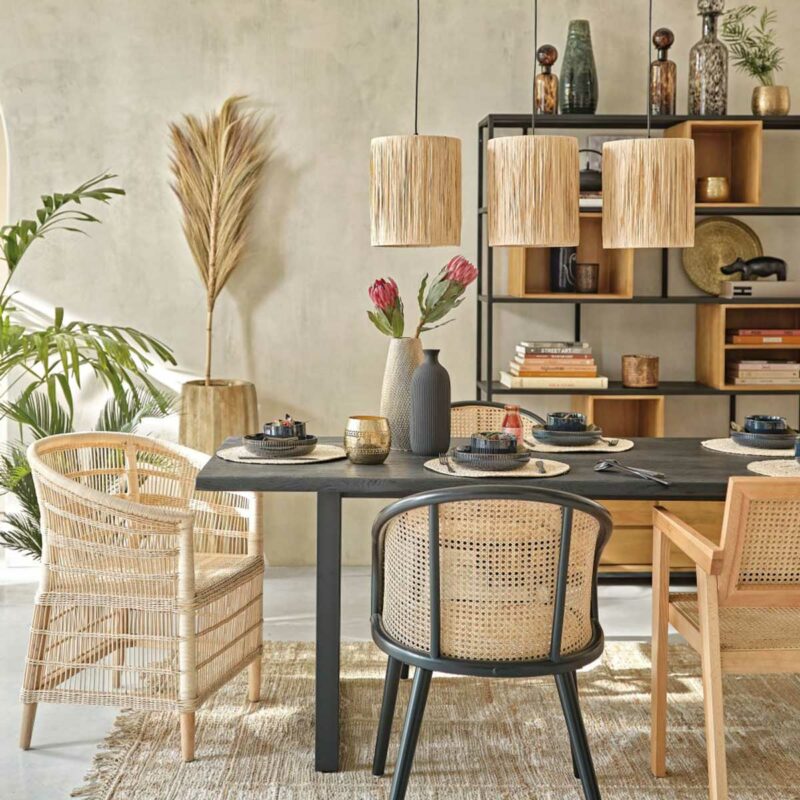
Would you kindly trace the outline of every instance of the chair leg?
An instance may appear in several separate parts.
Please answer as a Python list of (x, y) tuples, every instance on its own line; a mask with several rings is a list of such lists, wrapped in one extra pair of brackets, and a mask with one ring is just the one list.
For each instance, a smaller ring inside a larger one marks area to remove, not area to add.
[(417, 668), (415, 670), (410, 699), (400, 743), (399, 752), (390, 794), (390, 800), (404, 800), (428, 695), (432, 675), (431, 671)]
[(403, 680), (407, 680), (409, 677), (409, 672), (410, 668), (408, 664), (402, 662), (400, 677)]
[(38, 703), (24, 703), (22, 706), (22, 717), (20, 733), (20, 748), (27, 751), (30, 747), (35, 717)]
[(404, 664), (396, 659), (389, 657), (387, 664), (384, 686), (383, 698), (377, 734), (372, 770), (373, 775), (380, 776), (384, 774), (385, 767), (396, 703), (399, 682)]
[(652, 608), (651, 676), (651, 771), (655, 777), (666, 777), (666, 751), (668, 651), (669, 574), (670, 544), (669, 539), (656, 528), (654, 532)]
[(248, 700), (254, 703), (259, 702), (261, 697), (261, 679), (262, 665), (260, 654), (256, 659), (252, 661), (248, 667)]
[(583, 786), (583, 790), (586, 800), (602, 800), (598, 785), (579, 705), (576, 684), (574, 677), (564, 673), (558, 673), (555, 678), (565, 716), (574, 755), (577, 762), (578, 772)]
[(727, 800), (728, 794), (725, 746), (722, 676), (719, 629), (718, 592), (717, 577), (704, 574), (698, 567), (698, 601), (702, 673), (709, 782), (709, 800)]
[(181, 712), (180, 717), (181, 749), (183, 761), (190, 762), (194, 760), (195, 742), (195, 712)]

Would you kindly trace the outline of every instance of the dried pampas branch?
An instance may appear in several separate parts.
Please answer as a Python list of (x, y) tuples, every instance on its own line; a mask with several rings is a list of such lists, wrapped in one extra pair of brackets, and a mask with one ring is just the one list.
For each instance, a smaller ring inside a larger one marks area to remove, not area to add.
[(207, 304), (205, 383), (209, 386), (211, 378), (212, 330), (215, 301), (231, 275), (241, 262), (245, 251), (249, 216), (253, 206), (262, 170), (267, 159), (264, 143), (265, 124), (255, 112), (242, 110), (243, 96), (232, 96), (225, 101), (220, 111), (202, 120), (192, 115), (185, 115), (181, 124), (170, 124), (171, 144), (171, 167), (174, 178), (172, 188), (179, 200), (183, 213), (183, 231), (206, 288)]

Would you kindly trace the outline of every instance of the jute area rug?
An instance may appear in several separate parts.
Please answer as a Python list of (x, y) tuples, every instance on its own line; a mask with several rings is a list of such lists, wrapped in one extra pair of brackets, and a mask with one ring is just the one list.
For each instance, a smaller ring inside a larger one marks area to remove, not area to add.
[[(177, 715), (159, 712), (122, 712), (96, 757), (92, 771), (74, 796), (98, 800), (386, 800), (397, 747), (401, 710), (404, 714), (410, 681), (402, 685), (386, 778), (372, 777), (370, 767), (385, 665), (384, 656), (370, 643), (345, 645), (342, 652), (342, 773), (318, 774), (313, 771), (314, 649), (309, 643), (265, 643), (262, 703), (254, 706), (246, 702), (246, 672), (217, 693), (198, 713), (196, 762), (181, 764)], [(408, 792), (408, 800), (577, 800), (583, 797), (572, 774), (567, 736), (553, 679), (492, 680), (434, 677)], [(668, 747), (669, 778), (655, 779), (649, 773), (649, 646), (632, 642), (609, 643), (602, 662), (580, 675), (582, 704), (601, 789), (606, 800), (686, 799), (707, 797), (702, 698), (698, 657), (684, 645), (672, 647)], [(794, 676), (725, 676), (727, 744), (731, 800), (783, 800), (800, 797), (800, 679)]]

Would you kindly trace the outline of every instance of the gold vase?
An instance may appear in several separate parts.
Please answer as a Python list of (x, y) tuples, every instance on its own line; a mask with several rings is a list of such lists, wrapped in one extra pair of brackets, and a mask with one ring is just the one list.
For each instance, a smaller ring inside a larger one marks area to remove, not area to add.
[(754, 88), (752, 98), (752, 111), (755, 116), (785, 116), (789, 114), (791, 104), (789, 86), (778, 85), (776, 86), (761, 86)]
[(385, 417), (357, 415), (349, 417), (344, 436), (344, 448), (350, 461), (357, 464), (382, 464), (388, 456), (391, 448), (391, 434), (389, 422)]

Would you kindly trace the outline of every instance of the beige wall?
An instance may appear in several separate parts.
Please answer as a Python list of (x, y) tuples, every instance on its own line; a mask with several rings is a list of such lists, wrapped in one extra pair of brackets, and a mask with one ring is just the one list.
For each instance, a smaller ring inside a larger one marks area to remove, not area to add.
[[(61, 304), (74, 316), (137, 326), (171, 343), (183, 368), (193, 373), (202, 367), (203, 295), (180, 230), (177, 208), (167, 184), (167, 124), (184, 112), (204, 112), (233, 92), (251, 93), (272, 115), (274, 156), (256, 217), (253, 253), (218, 302), (215, 359), (220, 376), (248, 378), (257, 383), (263, 418), (291, 411), (324, 434), (339, 434), (349, 413), (376, 413), (386, 342), (366, 321), (367, 286), (375, 276), (395, 276), (411, 307), (421, 273), (438, 269), (456, 250), (376, 250), (368, 246), (368, 148), (372, 136), (408, 131), (413, 122), (413, 0), (90, 0), (18, 2), (0, 0), (7, 27), (0, 56), (0, 99), (7, 117), (11, 154), (11, 216), (31, 213), (40, 192), (67, 189), (106, 167), (118, 173), (129, 195), (102, 212), (104, 223), (89, 239), (51, 239), (32, 253), (18, 287), (46, 304)], [(530, 95), (531, 35), (530, 4), (513, 0), (425, 0), (424, 12), (420, 131), (461, 136), (464, 144), (464, 255), (475, 258), (476, 122), (488, 112), (526, 112)], [(563, 49), (568, 19), (583, 16), (591, 20), (600, 84), (600, 112), (640, 113), (644, 105), (646, 0), (552, 0), (541, 3), (540, 39)], [(584, 335), (598, 347), (604, 373), (617, 377), (619, 354), (632, 348), (660, 353), (664, 377), (690, 380), (693, 375), (693, 308), (599, 306), (585, 311)], [(312, 561), (314, 509), (310, 497), (274, 497), (269, 504), (268, 556), (274, 564)], [(573, 319), (565, 307), (511, 307), (498, 310), (495, 358), (502, 363), (519, 337), (569, 337)], [(473, 396), (475, 304), (471, 293), (456, 322), (425, 338), (428, 345), (440, 347), (458, 399)], [(765, 202), (798, 204), (798, 134), (769, 133), (765, 142)], [(686, 109), (687, 51), (700, 33), (693, 0), (658, 0), (654, 23), (675, 29), (680, 111)], [(723, 432), (728, 409), (725, 399), (669, 399), (667, 417), (669, 432), (696, 435)], [(344, 553), (350, 563), (368, 560), (368, 522), (377, 506), (348, 500)], [(769, 252), (789, 258), (796, 279), (796, 221), (753, 220)], [(800, 13), (794, 0), (770, 0), (781, 17), (781, 41), (788, 47), (800, 37)], [(747, 113), (752, 81), (732, 71), (729, 111)], [(656, 288), (658, 263), (646, 253), (637, 259), (637, 290)], [(791, 52), (784, 79), (800, 92), (800, 63)], [(671, 275), (674, 292), (691, 291), (676, 260)], [(796, 403), (784, 400), (770, 407), (795, 413)]]

